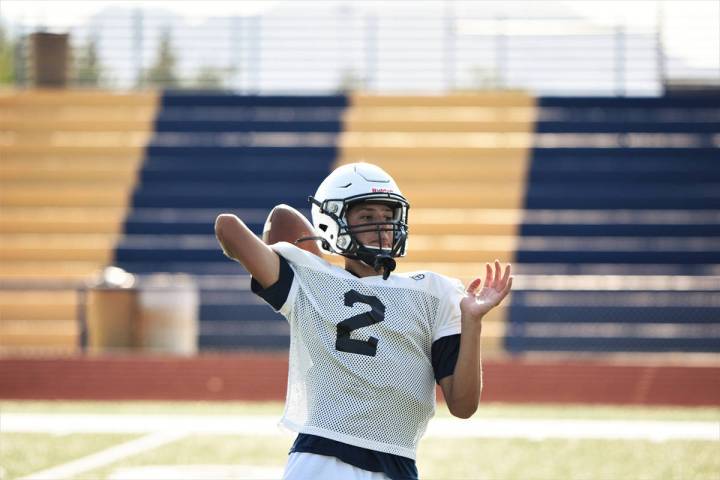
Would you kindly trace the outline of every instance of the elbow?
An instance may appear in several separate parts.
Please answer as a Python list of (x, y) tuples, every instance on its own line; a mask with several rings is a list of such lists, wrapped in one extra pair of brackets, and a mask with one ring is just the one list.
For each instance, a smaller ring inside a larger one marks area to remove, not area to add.
[(237, 225), (239, 223), (239, 219), (235, 215), (226, 213), (224, 214), (220, 214), (216, 219), (214, 228), (216, 237), (220, 242), (224, 244), (228, 237), (229, 233), (233, 230), (233, 225)]
[(454, 376), (441, 379), (442, 392), (445, 400), (446, 405), (450, 413), (457, 418), (466, 419), (470, 418), (477, 410), (479, 405), (482, 388), (481, 384), (472, 388), (454, 388)]
[(476, 402), (474, 405), (454, 406), (448, 405), (449, 410), (452, 415), (458, 418), (465, 419), (469, 419), (477, 411), (478, 405)]
[(236, 259), (236, 257), (230, 246), (231, 243), (228, 238), (228, 230), (230, 227), (231, 223), (239, 221), (233, 214), (221, 214), (216, 219), (214, 228), (216, 237), (225, 255), (232, 259)]
[(235, 218), (235, 216), (231, 214), (221, 214), (216, 218), (215, 225), (215, 233), (220, 239), (229, 222), (232, 222)]
[(457, 398), (451, 401), (448, 398), (447, 405), (449, 410), (452, 415), (458, 418), (467, 419), (473, 416), (476, 412), (478, 408), (480, 400), (480, 394), (466, 396)]

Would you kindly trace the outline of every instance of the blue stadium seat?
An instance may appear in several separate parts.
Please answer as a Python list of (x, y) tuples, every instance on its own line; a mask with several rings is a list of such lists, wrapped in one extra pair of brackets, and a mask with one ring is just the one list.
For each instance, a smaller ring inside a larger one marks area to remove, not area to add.
[[(525, 217), (520, 226), (515, 262), (521, 275), (532, 276), (679, 276), (686, 280), (720, 273), (720, 150), (716, 144), (720, 134), (720, 98), (716, 94), (652, 98), (546, 97), (538, 99), (539, 109), (524, 201)], [(122, 238), (115, 252), (118, 265), (141, 276), (159, 271), (192, 273), (201, 284), (200, 345), (202, 349), (287, 348), (288, 324), (248, 290), (249, 280), (243, 268), (225, 258), (214, 240), (213, 221), (220, 212), (235, 212), (259, 235), (271, 207), (284, 202), (309, 215), (307, 198), (331, 169), (338, 154), (336, 145), (348, 99), (343, 96), (253, 96), (167, 92), (155, 122), (156, 133), (148, 148)], [(720, 306), (716, 300), (720, 287), (642, 290), (605, 289), (591, 286), (576, 289), (523, 287), (513, 294), (504, 348), (511, 352), (720, 352)], [(638, 146), (669, 138), (679, 138), (677, 146)], [(572, 146), (554, 146), (545, 135), (571, 139)], [(598, 136), (615, 141), (616, 145), (592, 146)]]
[(342, 96), (252, 96), (166, 92), (155, 122), (155, 137), (150, 141), (132, 200), (132, 207), (125, 222), (125, 235), (116, 247), (116, 263), (126, 270), (140, 275), (158, 272), (181, 272), (193, 274), (200, 281), (200, 347), (204, 349), (249, 348), (286, 348), (288, 343), (287, 323), (248, 290), (247, 281), (241, 284), (228, 280), (248, 277), (241, 266), (228, 260), (222, 253), (214, 237), (213, 223), (219, 212), (237, 213), (257, 235), (261, 234), (266, 216), (275, 205), (285, 202), (309, 215), (307, 200), (330, 170), (337, 155), (336, 143), (347, 98)]
[[(637, 282), (650, 284), (649, 275), (681, 277), (665, 290), (607, 289), (590, 285), (573, 290), (529, 288), (515, 292), (509, 311), (509, 326), (504, 344), (508, 351), (518, 353), (537, 351), (574, 352), (720, 352), (720, 305), (717, 301), (720, 285), (708, 290), (692, 286), (692, 275), (719, 275), (720, 254), (720, 151), (716, 142), (720, 131), (720, 95), (711, 94), (652, 98), (540, 97), (536, 141), (545, 133), (584, 142), (589, 146), (543, 146), (533, 148), (525, 200), (526, 220), (521, 224), (516, 262), (536, 275), (594, 275), (611, 282), (605, 275), (616, 275), (617, 282), (632, 274)], [(664, 140), (678, 134), (678, 146), (632, 147), (632, 141), (641, 144)], [(615, 146), (591, 147), (594, 135), (614, 134)]]

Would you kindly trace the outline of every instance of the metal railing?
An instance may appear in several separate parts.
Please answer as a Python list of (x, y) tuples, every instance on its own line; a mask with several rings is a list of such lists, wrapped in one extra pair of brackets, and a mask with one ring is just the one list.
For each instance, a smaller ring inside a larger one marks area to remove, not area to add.
[[(9, 38), (15, 40), (16, 84), (27, 86), (28, 34), (40, 30), (69, 33), (74, 59), (69, 78), (72, 85), (120, 89), (156, 87), (229, 90), (245, 93), (322, 93), (348, 91), (439, 93), (488, 89), (523, 89), (546, 95), (657, 95), (678, 82), (720, 87), (720, 41), (700, 42), (699, 53), (711, 60), (695, 64), (676, 49), (667, 49), (668, 35), (677, 33), (662, 12), (662, 2), (647, 2), (651, 22), (641, 25), (620, 21), (615, 24), (602, 24), (577, 15), (540, 17), (502, 15), (488, 16), (488, 12), (449, 0), (433, 3), (434, 8), (419, 9), (415, 2), (394, 3), (391, 8), (371, 8), (377, 4), (342, 4), (328, 1), (303, 10), (294, 3), (249, 16), (224, 16), (192, 21), (168, 11), (151, 10), (140, 7), (101, 11), (80, 25), (54, 25), (47, 20), (8, 25)], [(685, 37), (719, 39), (706, 28), (684, 33)]]

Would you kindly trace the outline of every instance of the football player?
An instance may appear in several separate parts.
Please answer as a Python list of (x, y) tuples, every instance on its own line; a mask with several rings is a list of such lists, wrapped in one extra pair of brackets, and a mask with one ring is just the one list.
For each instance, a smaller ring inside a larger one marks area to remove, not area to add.
[(395, 258), (405, 255), (407, 248), (409, 204), (394, 181), (383, 169), (364, 162), (337, 167), (321, 184), (310, 201), (313, 225), (325, 252), (345, 256), (345, 269), (333, 265), (321, 258), (284, 241), (268, 247), (234, 215), (222, 214), (216, 220), (216, 233), (225, 253), (242, 264), (252, 275), (251, 289), (288, 320), (291, 328), (287, 398), (281, 423), (298, 433), (285, 468), (285, 479), (417, 479), (416, 448), (435, 409), (435, 382), (440, 385), (451, 414), (468, 419), (478, 407), (482, 384), (480, 340), (483, 316), (503, 300), (512, 287), (509, 264), (503, 269), (498, 261), (486, 265), (485, 279), (476, 278), (465, 289), (459, 281), (428, 271), (391, 274), (395, 267)]

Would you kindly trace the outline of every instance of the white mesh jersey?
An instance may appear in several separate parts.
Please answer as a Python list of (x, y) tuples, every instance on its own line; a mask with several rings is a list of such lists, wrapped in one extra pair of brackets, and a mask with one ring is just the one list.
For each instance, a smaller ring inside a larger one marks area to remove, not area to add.
[(289, 377), (285, 410), (280, 424), (295, 431), (316, 435), (352, 445), (415, 459), (416, 447), (435, 409), (435, 382), (431, 358), (432, 342), (442, 337), (460, 333), (460, 315), (459, 302), (465, 290), (460, 282), (431, 272), (393, 274), (385, 281), (380, 275), (360, 278), (288, 243), (278, 243), (272, 248), (286, 259), (294, 272), (294, 278), (286, 301), (279, 311), (289, 320), (291, 329)]

